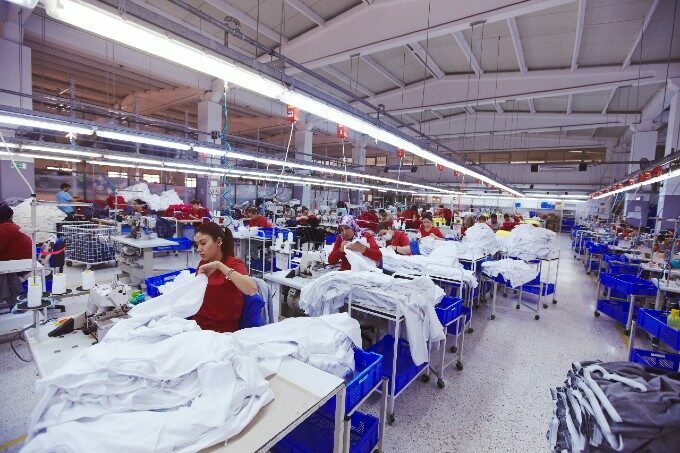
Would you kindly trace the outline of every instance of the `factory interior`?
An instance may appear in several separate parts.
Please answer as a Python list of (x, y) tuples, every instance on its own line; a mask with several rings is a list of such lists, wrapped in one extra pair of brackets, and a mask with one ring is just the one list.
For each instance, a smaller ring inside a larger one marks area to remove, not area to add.
[(679, 452), (680, 445), (680, 0), (0, 0), (0, 452), (263, 452), (286, 453), (477, 452)]

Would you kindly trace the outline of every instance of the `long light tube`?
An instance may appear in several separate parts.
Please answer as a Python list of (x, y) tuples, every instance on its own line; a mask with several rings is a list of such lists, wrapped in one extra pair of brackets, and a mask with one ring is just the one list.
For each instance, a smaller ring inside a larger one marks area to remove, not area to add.
[(133, 156), (129, 156), (131, 157), (125, 156), (113, 155), (103, 154), (104, 159), (110, 159), (124, 161), (133, 162), (133, 163), (137, 162), (145, 164), (154, 164), (163, 165), (163, 161), (155, 159), (149, 159)]
[(166, 35), (156, 32), (111, 13), (78, 0), (43, 0), (48, 14), (62, 21), (131, 47), (218, 78), (269, 98), (276, 99), (310, 113), (350, 128), (435, 163), (473, 177), (516, 195), (520, 193), (494, 180), (441, 157), (411, 142), (318, 100), (289, 89), (278, 82), (268, 79), (253, 71), (228, 62), (199, 49), (187, 45)]
[[(496, 196), (492, 195), (487, 195), (464, 193), (459, 193), (455, 195), (445, 195), (434, 193), (414, 193), (415, 196), (429, 196), (440, 197), (444, 196), (449, 197), (457, 197), (471, 199), (484, 199), (507, 200), (537, 201), (538, 198), (522, 196), (516, 197), (504, 195), (500, 195)], [(572, 203), (584, 203), (589, 200), (577, 199), (569, 199), (546, 196), (539, 199), (550, 201), (558, 201)]]
[[(16, 157), (24, 157), (29, 158), (51, 160), (55, 161), (72, 162), (81, 162), (81, 159), (71, 158), (59, 156), (47, 155), (36, 154), (30, 153), (16, 153), (16, 152), (12, 154)], [(0, 151), (0, 156), (8, 156), (11, 154), (6, 151)]]
[(112, 131), (98, 129), (96, 133), (98, 137), (106, 138), (114, 140), (126, 141), (135, 143), (139, 143), (168, 148), (187, 151), (191, 149), (191, 145), (189, 144), (168, 140), (151, 137), (146, 135)]
[(24, 116), (17, 116), (4, 114), (0, 114), (0, 124), (7, 124), (17, 126), (21, 126), (38, 128), (52, 130), (61, 132), (85, 135), (90, 135), (93, 131), (92, 129), (54, 121), (40, 120)]
[(635, 183), (631, 185), (609, 192), (600, 195), (592, 198), (594, 200), (601, 199), (609, 196), (628, 191), (644, 186), (649, 185), (669, 179), (680, 176), (680, 169), (676, 169), (665, 174), (655, 177), (649, 179), (645, 181)]

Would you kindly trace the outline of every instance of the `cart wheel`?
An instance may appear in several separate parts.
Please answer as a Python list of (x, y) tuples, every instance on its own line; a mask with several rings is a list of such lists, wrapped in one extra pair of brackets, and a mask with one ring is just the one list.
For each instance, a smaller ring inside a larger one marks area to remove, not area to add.
[(587, 275), (591, 275), (591, 271), (587, 271)]
[(445, 381), (441, 379), (438, 379), (437, 383), (437, 387), (440, 389), (443, 389), (445, 386)]
[(548, 308), (548, 304), (547, 303), (543, 303), (543, 308), (546, 309)]
[(474, 332), (474, 329), (471, 327), (470, 326), (467, 330), (467, 333), (470, 334)]
[(388, 413), (387, 416), (387, 422), (389, 425), (393, 425), (395, 421), (395, 417), (394, 413)]
[(538, 314), (535, 315), (535, 320), (539, 320), (540, 319), (540, 315)]
[(71, 267), (73, 265), (72, 261), (67, 261), (65, 262), (66, 266)]
[(451, 354), (452, 353), (456, 353), (458, 349), (457, 348), (456, 346), (451, 346), (449, 350)]
[(481, 296), (480, 298), (480, 302), (482, 303), (486, 303), (487, 301), (485, 296)]
[(652, 337), (651, 342), (652, 346), (656, 348), (658, 348), (660, 343), (659, 344), (659, 339), (655, 337)]
[(456, 368), (458, 371), (462, 371), (464, 367), (463, 368), (463, 363), (459, 361), (456, 364)]
[(630, 330), (629, 329), (625, 329), (627, 330), (624, 330), (624, 334), (627, 336), (631, 335), (630, 334)]
[(514, 307), (518, 310), (520, 309), (520, 304), (518, 304)]
[(426, 374), (422, 374), (424, 375), (421, 375), (420, 380), (424, 383), (428, 383), (430, 380), (430, 376)]
[(600, 312), (596, 310), (595, 309), (594, 314), (595, 317), (599, 317), (600, 316)]
[(553, 299), (552, 304), (556, 305), (557, 304), (557, 300), (555, 299)]
[(496, 319), (496, 315), (492, 314), (490, 317), (491, 320), (495, 320)]

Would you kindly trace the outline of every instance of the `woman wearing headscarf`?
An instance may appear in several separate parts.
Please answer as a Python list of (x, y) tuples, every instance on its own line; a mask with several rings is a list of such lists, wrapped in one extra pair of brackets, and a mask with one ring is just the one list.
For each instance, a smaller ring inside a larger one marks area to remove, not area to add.
[[(361, 254), (369, 258), (377, 263), (382, 260), (382, 255), (379, 247), (373, 236), (370, 232), (361, 230), (356, 223), (352, 216), (343, 216), (340, 221), (338, 226), (339, 234), (337, 237), (332, 250), (328, 258), (328, 262), (332, 265), (341, 262), (341, 270), (351, 270), (351, 265), (346, 257), (345, 250), (350, 250)], [(368, 247), (354, 240), (363, 237), (368, 244)]]

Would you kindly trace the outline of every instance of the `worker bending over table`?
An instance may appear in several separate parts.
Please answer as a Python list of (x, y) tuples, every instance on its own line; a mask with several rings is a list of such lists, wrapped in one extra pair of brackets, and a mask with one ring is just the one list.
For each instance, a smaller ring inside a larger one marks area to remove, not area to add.
[(426, 213), (421, 216), (421, 221), (422, 223), (418, 231), (423, 239), (424, 238), (430, 236), (437, 240), (444, 240), (444, 236), (438, 228), (433, 226), (433, 221), (431, 213)]
[(410, 240), (406, 232), (398, 230), (393, 230), (393, 222), (384, 222), (380, 224), (380, 228), (378, 232), (378, 238), (383, 240), (385, 244), (385, 247), (393, 249), (398, 255), (411, 255)]
[(249, 219), (248, 227), (267, 228), (271, 228), (272, 224), (268, 220), (268, 219), (260, 214), (257, 208), (251, 206), (247, 212)]
[[(360, 229), (352, 216), (343, 216), (340, 221), (338, 226), (339, 234), (337, 237), (332, 250), (328, 257), (328, 262), (332, 265), (341, 262), (341, 270), (351, 270), (351, 265), (348, 260), (345, 251), (346, 250), (357, 252), (365, 256), (378, 263), (382, 260), (382, 254), (378, 245), (373, 235), (370, 231)], [(356, 241), (361, 238), (366, 240), (368, 247)]]
[[(32, 241), (30, 237), (20, 231), (20, 227), (12, 221), (14, 211), (6, 203), (0, 203), (0, 261), (6, 261), (26, 259), (31, 259)], [(17, 296), (21, 293), (21, 280), (18, 273), (9, 273), (5, 274), (0, 274), (0, 312), (5, 311), (13, 306), (16, 301)]]
[(206, 222), (197, 227), (195, 236), (198, 252), (201, 257), (198, 268), (197, 274), (205, 274), (208, 278), (208, 284), (201, 307), (193, 318), (203, 330), (212, 330), (218, 332), (233, 332), (239, 329), (239, 322), (243, 310), (244, 300), (244, 294), (250, 296), (257, 293), (257, 284), (248, 274), (245, 263), (234, 256), (234, 240), (230, 229), (224, 229), (214, 222)]

